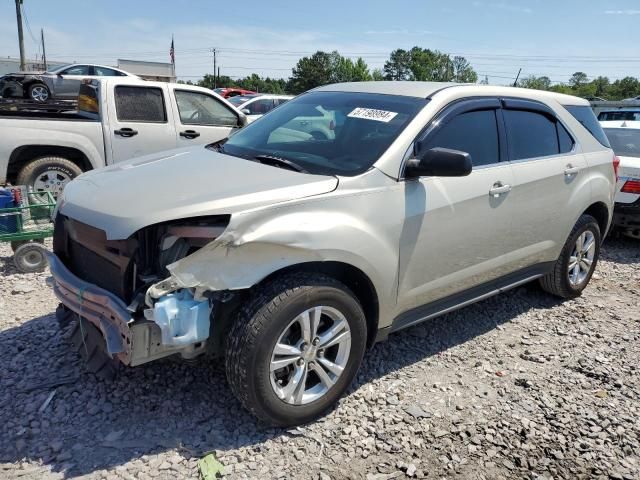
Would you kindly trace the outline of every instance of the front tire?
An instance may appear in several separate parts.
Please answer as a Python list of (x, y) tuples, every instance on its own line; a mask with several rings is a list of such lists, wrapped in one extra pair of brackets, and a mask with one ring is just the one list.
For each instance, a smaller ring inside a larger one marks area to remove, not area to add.
[(366, 346), (367, 330), (364, 312), (352, 292), (343, 284), (328, 276), (308, 273), (294, 273), (279, 277), (255, 288), (249, 301), (241, 310), (228, 335), (225, 350), (225, 361), (227, 378), (232, 391), (247, 410), (266, 423), (276, 426), (298, 425), (316, 419), (337, 401), (351, 383), (360, 365)]
[(34, 101), (40, 103), (45, 103), (51, 98), (50, 92), (47, 86), (43, 83), (37, 82), (39, 83), (34, 83), (29, 86), (27, 92), (29, 98)]
[(14, 264), (19, 271), (23, 273), (43, 272), (47, 264), (46, 255), (46, 249), (42, 244), (34, 242), (28, 242), (17, 247), (14, 254)]
[(595, 218), (590, 215), (584, 214), (580, 218), (572, 230), (551, 272), (540, 279), (540, 284), (545, 291), (562, 298), (574, 298), (581, 295), (582, 291), (586, 288), (596, 267), (600, 252), (601, 234), (599, 225)]

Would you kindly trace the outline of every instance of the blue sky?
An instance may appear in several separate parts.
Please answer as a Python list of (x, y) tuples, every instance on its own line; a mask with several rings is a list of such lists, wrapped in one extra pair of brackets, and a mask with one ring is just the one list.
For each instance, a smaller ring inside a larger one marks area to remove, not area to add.
[[(212, 48), (218, 48), (221, 73), (238, 77), (252, 72), (286, 78), (299, 57), (317, 50), (337, 50), (351, 57), (362, 56), (371, 67), (381, 67), (391, 50), (417, 45), (467, 57), (481, 76), (488, 75), (491, 83), (508, 83), (521, 66), (524, 74), (546, 75), (558, 82), (566, 81), (573, 72), (581, 69), (591, 76), (606, 75), (613, 79), (627, 75), (640, 76), (640, 0), (398, 0), (340, 1), (334, 0), (260, 1), (218, 2), (202, 0), (165, 1), (157, 0), (24, 0), (26, 14), (32, 34), (38, 39), (41, 26), (45, 29), (48, 58), (57, 60), (114, 64), (118, 58), (167, 61), (172, 32), (175, 37), (177, 75), (185, 79), (195, 79), (212, 70)], [(0, 56), (18, 56), (14, 0), (0, 0)], [(29, 58), (38, 53), (38, 46), (25, 28), (25, 44)]]

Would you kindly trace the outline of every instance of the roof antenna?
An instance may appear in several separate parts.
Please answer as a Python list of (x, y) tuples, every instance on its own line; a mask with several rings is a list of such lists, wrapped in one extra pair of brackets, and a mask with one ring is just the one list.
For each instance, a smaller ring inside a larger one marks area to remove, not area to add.
[(520, 68), (516, 78), (514, 82), (513, 87), (517, 87), (517, 83), (519, 79), (520, 73), (521, 75), (522, 68)]

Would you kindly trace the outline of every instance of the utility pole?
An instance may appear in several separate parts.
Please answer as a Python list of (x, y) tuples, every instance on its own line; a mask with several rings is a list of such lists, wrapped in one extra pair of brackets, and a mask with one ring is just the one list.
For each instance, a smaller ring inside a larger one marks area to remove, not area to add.
[(218, 65), (217, 70), (217, 78), (219, 82), (220, 79), (220, 68)]
[(43, 29), (41, 27), (41, 33), (42, 53), (44, 66), (44, 70), (47, 71), (48, 70), (46, 56), (45, 45)]
[(214, 89), (217, 88), (217, 84), (216, 65), (216, 50), (217, 49), (213, 48), (213, 57), (214, 75)]
[(22, 21), (21, 6), (24, 0), (15, 0), (18, 31), (19, 46), (20, 58), (20, 70), (23, 71), (26, 69), (25, 62), (24, 44), (23, 37), (23, 28)]

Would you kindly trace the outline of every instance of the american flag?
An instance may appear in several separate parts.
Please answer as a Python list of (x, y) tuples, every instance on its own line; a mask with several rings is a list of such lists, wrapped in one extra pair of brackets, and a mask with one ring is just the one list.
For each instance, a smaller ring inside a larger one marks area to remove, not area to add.
[(173, 64), (175, 64), (175, 58), (174, 41), (172, 36), (172, 40), (170, 49), (169, 53), (171, 62)]

